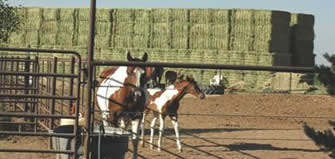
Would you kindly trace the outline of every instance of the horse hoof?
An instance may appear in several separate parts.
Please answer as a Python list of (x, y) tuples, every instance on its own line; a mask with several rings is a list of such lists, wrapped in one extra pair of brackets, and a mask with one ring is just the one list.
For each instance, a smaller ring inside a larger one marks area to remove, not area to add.
[(160, 152), (161, 152), (161, 148), (157, 148), (157, 151)]
[(179, 149), (178, 152), (181, 153), (182, 151), (182, 149)]

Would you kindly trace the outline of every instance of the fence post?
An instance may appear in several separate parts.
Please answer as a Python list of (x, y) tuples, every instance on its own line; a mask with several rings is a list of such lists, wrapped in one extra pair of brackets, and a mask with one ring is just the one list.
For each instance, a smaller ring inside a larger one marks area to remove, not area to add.
[[(74, 74), (75, 66), (75, 58), (73, 57), (71, 58), (70, 69), (70, 73), (73, 74)], [(74, 78), (71, 77), (70, 80), (70, 85), (69, 96), (73, 96), (73, 90), (74, 90), (73, 86), (74, 82)], [(71, 108), (73, 104), (73, 101), (71, 100), (69, 100), (69, 106), (68, 111), (71, 112)], [(76, 82), (81, 82), (79, 81), (78, 81)]]
[[(35, 76), (34, 78), (33, 76), (33, 89), (34, 87), (33, 93), (37, 95), (39, 92), (39, 76)], [(34, 72), (39, 72), (39, 60), (38, 56), (35, 56), (35, 59), (33, 69)], [(35, 112), (33, 113), (38, 114), (38, 99), (34, 99), (34, 102), (37, 102), (33, 104), (33, 111), (31, 112)], [(34, 131), (37, 132), (37, 125), (38, 123), (37, 118), (34, 118)]]
[[(29, 94), (29, 88), (28, 90), (29, 86), (29, 81), (30, 77), (29, 75), (25, 75), (24, 78), (24, 94)], [(24, 63), (24, 72), (28, 72), (26, 73), (30, 72), (30, 58), (29, 55), (26, 59), (28, 60)], [(27, 113), (28, 109), (29, 104), (27, 103), (25, 103), (24, 110), (25, 113), (26, 111)]]
[[(52, 86), (51, 95), (55, 96), (56, 94), (56, 89), (57, 91), (56, 85), (56, 81), (57, 79), (55, 75), (52, 79)], [(55, 106), (56, 102), (54, 98), (51, 101), (50, 113), (52, 116), (55, 112)], [(53, 71), (51, 72), (56, 73), (57, 73), (57, 61), (58, 61), (57, 57), (54, 57), (53, 64)], [(54, 119), (52, 119), (54, 118), (50, 119), (50, 129), (53, 129), (54, 127)]]

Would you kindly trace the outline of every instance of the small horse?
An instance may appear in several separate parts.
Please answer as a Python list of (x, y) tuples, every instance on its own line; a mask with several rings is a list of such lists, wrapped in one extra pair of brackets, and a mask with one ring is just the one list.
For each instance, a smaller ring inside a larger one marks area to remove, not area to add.
[[(110, 126), (119, 127), (119, 121), (120, 123), (120, 127), (125, 128), (129, 125), (125, 123), (125, 118), (130, 119), (132, 127), (134, 154), (135, 157), (137, 154), (137, 137), (140, 120), (142, 117), (142, 112), (144, 111), (145, 99), (146, 99), (143, 87), (144, 88), (148, 79), (149, 79), (151, 75), (146, 73), (146, 68), (142, 67), (134, 66), (121, 66), (115, 68), (107, 69), (102, 72), (100, 76), (102, 79), (97, 90), (96, 97), (98, 106), (102, 112), (102, 118), (104, 126)], [(148, 57), (146, 52), (141, 58), (143, 59), (133, 58), (128, 51), (127, 56), (128, 61), (147, 62)]]
[(166, 116), (170, 116), (175, 131), (176, 137), (176, 141), (179, 152), (183, 151), (182, 150), (181, 143), (179, 135), (178, 120), (178, 116), (177, 112), (180, 105), (180, 102), (186, 94), (190, 94), (201, 99), (205, 99), (205, 94), (201, 91), (196, 81), (192, 78), (186, 76), (186, 80), (182, 80), (178, 81), (173, 85), (168, 86), (165, 90), (157, 89), (148, 89), (149, 94), (149, 99), (147, 102), (145, 110), (143, 114), (141, 125), (141, 143), (144, 147), (144, 129), (145, 119), (148, 112), (151, 111), (153, 112), (154, 116), (153, 120), (151, 122), (151, 134), (150, 138), (151, 150), (153, 147), (153, 141), (154, 129), (156, 121), (159, 116), (160, 121), (158, 145), (158, 151), (162, 150), (161, 149), (161, 145), (164, 128), (164, 120)]

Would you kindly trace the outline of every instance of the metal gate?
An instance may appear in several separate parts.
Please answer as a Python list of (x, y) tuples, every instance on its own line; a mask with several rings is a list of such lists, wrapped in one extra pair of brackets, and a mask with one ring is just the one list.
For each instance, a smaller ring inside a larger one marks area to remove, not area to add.
[[(78, 122), (78, 117), (80, 109), (81, 85), (81, 58), (79, 53), (73, 51), (59, 50), (33, 49), (0, 48), (0, 135), (35, 136), (56, 137), (72, 137), (76, 143), (79, 139)], [(73, 155), (74, 158), (77, 158), (78, 145), (74, 144), (70, 150), (30, 149), (10, 149), (0, 148), (0, 152), (20, 152), (43, 153), (61, 153)], [(53, 129), (59, 125), (59, 119), (74, 119), (75, 123), (73, 133), (50, 133)], [(76, 106), (75, 113), (71, 115), (70, 113), (73, 106)], [(9, 130), (4, 128), (9, 124), (12, 128)]]

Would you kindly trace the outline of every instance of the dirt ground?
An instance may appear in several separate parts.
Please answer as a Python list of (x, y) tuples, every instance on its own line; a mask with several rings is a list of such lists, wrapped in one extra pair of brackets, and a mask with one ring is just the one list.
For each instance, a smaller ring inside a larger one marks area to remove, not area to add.
[[(190, 97), (183, 98), (179, 114), (180, 130), (183, 148), (183, 152), (178, 153), (174, 139), (174, 132), (171, 125), (170, 119), (166, 118), (166, 124), (165, 137), (163, 141), (163, 151), (158, 153), (156, 149), (151, 150), (147, 143), (144, 148), (139, 147), (140, 158), (145, 158), (149, 159), (156, 158), (169, 159), (173, 158), (196, 159), (294, 159), (329, 159), (328, 154), (319, 150), (319, 149), (304, 133), (302, 127), (303, 123), (305, 122), (317, 129), (322, 130), (329, 128), (328, 120), (335, 118), (335, 98), (330, 96), (279, 94), (229, 94), (221, 96), (209, 96), (203, 100)], [(0, 148), (48, 148), (48, 140), (40, 137), (7, 137), (0, 139)], [(6, 159), (10, 158), (17, 159), (56, 159), (54, 154), (22, 154), (0, 152), (0, 159)], [(147, 122), (146, 141), (149, 139), (149, 125)], [(127, 152), (126, 158), (131, 158), (131, 153)], [(128, 148), (132, 148), (131, 142)]]

